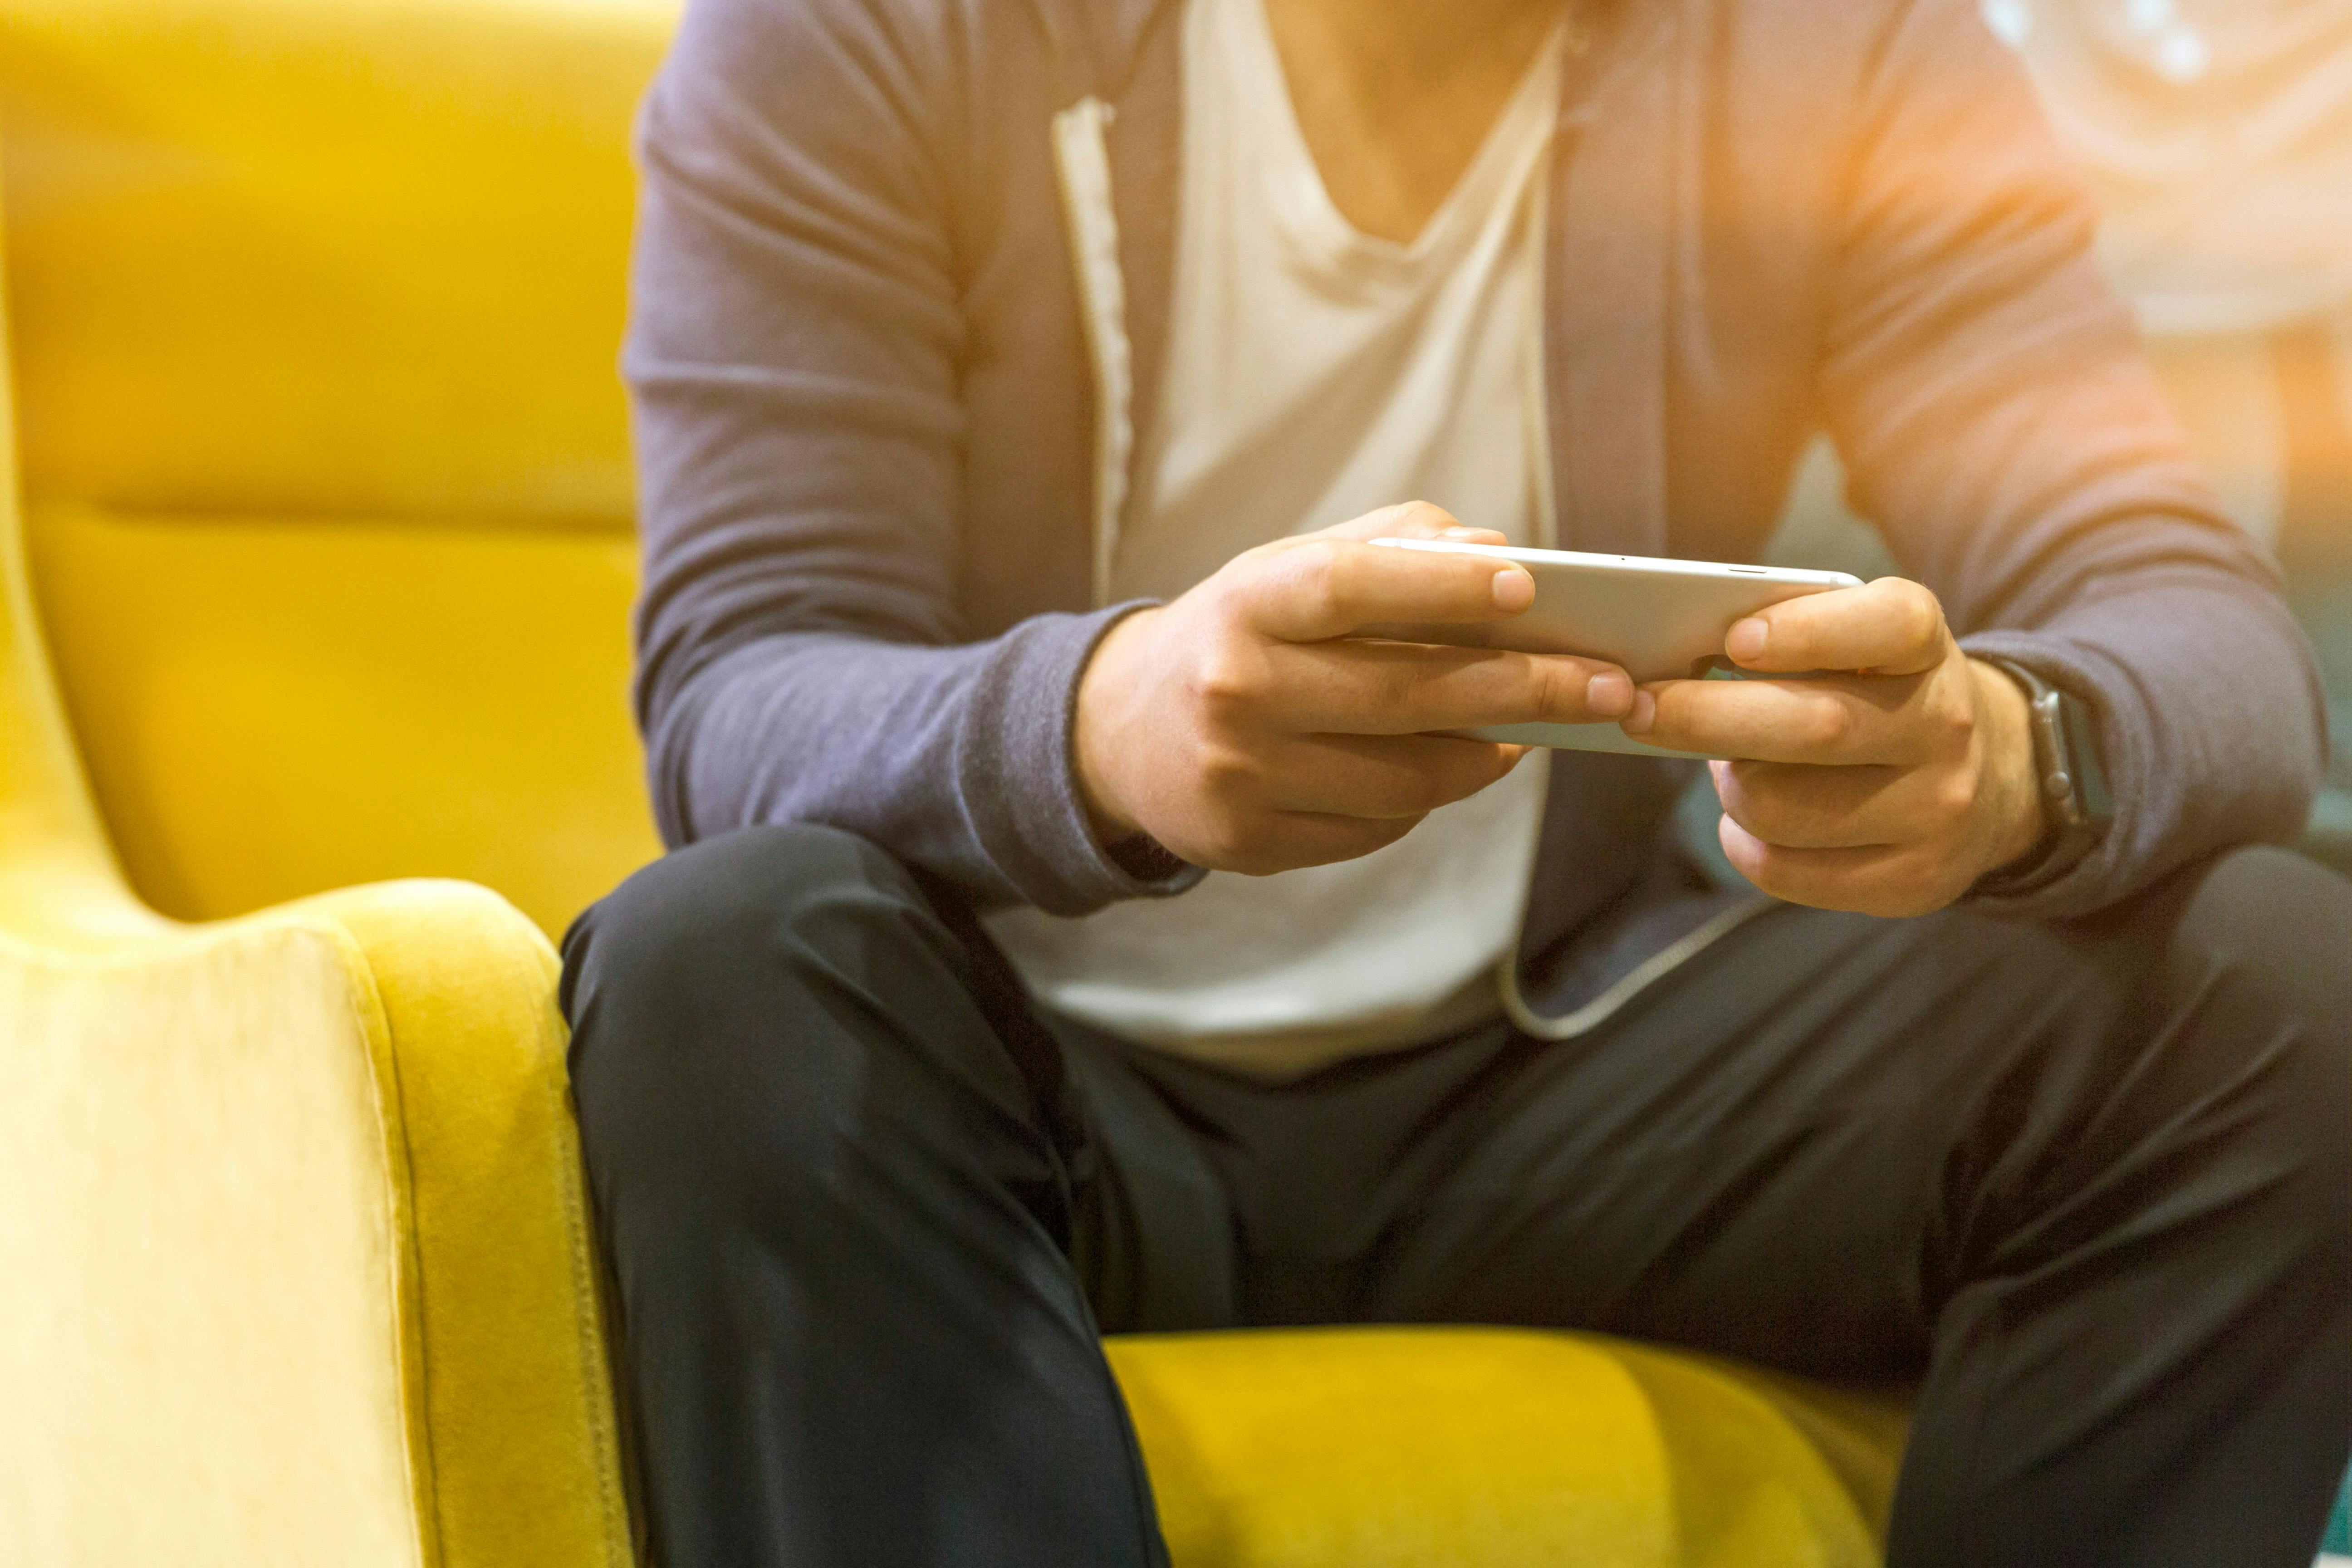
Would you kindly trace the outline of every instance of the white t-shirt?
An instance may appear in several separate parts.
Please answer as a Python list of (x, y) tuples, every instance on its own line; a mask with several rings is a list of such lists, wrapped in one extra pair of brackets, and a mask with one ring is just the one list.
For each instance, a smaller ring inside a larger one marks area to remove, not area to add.
[[(1261, 0), (1190, 0), (1185, 25), (1184, 154), (1166, 382), (1138, 457), (1135, 504), (1113, 568), (1113, 597), (1175, 597), (1247, 548), (1286, 534), (1311, 531), (1397, 501), (1423, 498), (1522, 543), (1549, 540), (1540, 360), (1542, 194), (1556, 111), (1562, 36), (1543, 48), (1454, 191), (1410, 246), (1362, 235), (1332, 205), (1298, 127)], [(1433, 813), (1402, 841), (1362, 858), (1257, 879), (1217, 872), (1178, 899), (1124, 903), (1076, 921), (1012, 910), (987, 922), (1028, 984), (1051, 1007), (1126, 1037), (1257, 1075), (1289, 1076), (1348, 1055), (1413, 1044), (1498, 1012), (1494, 969), (1515, 942), (1541, 815), (1546, 770), (1538, 753), (1486, 792)]]

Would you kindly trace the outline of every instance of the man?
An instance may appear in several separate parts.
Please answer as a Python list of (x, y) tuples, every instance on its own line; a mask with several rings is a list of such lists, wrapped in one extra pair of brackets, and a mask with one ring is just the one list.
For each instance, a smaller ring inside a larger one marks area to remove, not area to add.
[[(2316, 685), (2265, 567), (2184, 462), (2015, 67), (1958, 0), (698, 0), (650, 100), (630, 346), (646, 487), (640, 705), (669, 856), (588, 913), (566, 944), (575, 1078), (656, 1549), (681, 1564), (1148, 1564), (1165, 1558), (1099, 1331), (1344, 1321), (1512, 1322), (1633, 1333), (1822, 1374), (1924, 1378), (1888, 1547), (1895, 1563), (2281, 1563), (2306, 1559), (2350, 1433), (2347, 888), (2289, 855), (2230, 847), (2294, 834), (2320, 762)], [(1363, 542), (1436, 533), (1736, 561), (1755, 557), (1802, 440), (1825, 425), (1910, 577), (1790, 604), (1732, 627), (1726, 652), (1759, 679), (1633, 685), (1599, 663), (1349, 637), (1378, 624), (1503, 620), (1528, 602), (1522, 571)], [(1443, 731), (1523, 721), (1606, 723), (1712, 763), (1736, 888), (1703, 877), (1667, 826), (1692, 763), (1493, 746)]]

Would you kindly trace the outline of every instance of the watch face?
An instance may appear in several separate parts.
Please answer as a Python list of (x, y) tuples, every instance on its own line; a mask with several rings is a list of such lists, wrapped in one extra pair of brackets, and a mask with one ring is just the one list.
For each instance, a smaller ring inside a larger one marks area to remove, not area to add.
[(2052, 817), (2049, 840), (2025, 881), (2033, 885), (2056, 878), (2095, 846), (2111, 820), (2112, 811), (2087, 709), (2075, 696), (2047, 682), (2032, 671), (2006, 660), (1996, 660), (2027, 692), (2036, 773)]
[(2079, 812), (2074, 798), (2074, 786), (2060, 711), (2060, 693), (2043, 684), (2033, 691), (2029, 708), (2035, 766), (2041, 788), (2052, 813), (2060, 824), (2070, 826), (2079, 823)]
[(2097, 752), (2095, 734), (2086, 706), (2070, 693), (2057, 692), (2056, 722), (2074, 786), (2069, 794), (2083, 823), (2102, 830), (2113, 818), (2112, 802)]

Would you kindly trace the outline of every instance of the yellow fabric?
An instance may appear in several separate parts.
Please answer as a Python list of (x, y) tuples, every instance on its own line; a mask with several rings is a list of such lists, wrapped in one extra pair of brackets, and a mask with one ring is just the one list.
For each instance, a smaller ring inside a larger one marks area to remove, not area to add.
[(1107, 1344), (1143, 1443), (1171, 1553), (1181, 1568), (1861, 1568), (1878, 1560), (1870, 1517), (1884, 1508), (1884, 1492), (1854, 1491), (1758, 1386), (1720, 1367), (1592, 1337), (1495, 1330), (1363, 1329), (1112, 1339)]
[(7, 0), (0, 18), (0, 100), (8, 104), (10, 238), (26, 482), (30, 492), (169, 512), (284, 512), (627, 528), (633, 507), (624, 405), (615, 372), (632, 196), (627, 140), (632, 110), (673, 26), (675, 0)]
[(634, 550), (629, 539), (546, 531), (457, 531), (357, 520), (131, 515), (55, 502), (38, 509), (33, 552), (59, 675), (107, 820), (142, 895), (168, 915), (199, 921), (259, 908), (324, 888), (415, 875), (462, 878), (497, 888), (554, 936), (581, 908), (657, 852), (625, 699)]
[[(542, 933), (480, 888), (412, 882), (342, 892), (208, 927), (178, 927), (145, 910), (121, 884), (58, 711), (24, 567), (9, 410), (0, 399), (0, 1563), (52, 1565), (332, 1563), (351, 1568), (621, 1565), (630, 1552), (552, 984), (556, 961)], [(184, 700), (227, 706), (226, 691), (183, 688)]]
[[(630, 1552), (547, 933), (654, 849), (625, 707), (630, 500), (624, 419), (612, 364), (623, 308), (629, 110), (672, 20), (670, 0), (0, 0), (9, 263), (34, 605), (7, 461), (0, 465), (0, 1563), (577, 1568), (626, 1563)], [(1712, 1363), (1581, 1337), (1461, 1331), (1356, 1331), (1114, 1341), (1180, 1568), (1476, 1563), (1837, 1564), (1869, 1561), (1902, 1436), (1896, 1409)]]
[(0, 1098), (0, 1245), (11, 1282), (0, 1298), (0, 1406), (26, 1418), (0, 1423), (0, 1561), (27, 1563), (617, 1565), (631, 1561), (588, 1241), (546, 942), (513, 909), (478, 888), (414, 882), (348, 891), (244, 920), (59, 951), (0, 933), (0, 1031), (9, 1092)]
[(589, 900), (656, 852), (626, 700), (633, 500), (624, 403), (614, 366), (625, 309), (631, 113), (675, 21), (676, 0), (6, 0), (0, 7), (0, 101), (7, 105), (8, 241), (29, 537), (59, 678), (117, 852), (143, 899), (176, 919), (214, 920), (336, 886), (420, 873), (496, 887), (553, 935)]
[(585, 1194), (564, 1067), (565, 1031), (553, 1005), (556, 955), (516, 910), (486, 889), (453, 883), (403, 882), (338, 892), (294, 907), (294, 912), (332, 919), (362, 954), (394, 1067), (407, 1213), (415, 1257), (422, 1464), (430, 1481), (429, 1522), (446, 1564), (546, 1568), (618, 1568), (632, 1561)]
[(9, 1281), (0, 1299), (0, 1560), (32, 1564), (301, 1562), (408, 1564), (430, 1562), (409, 1450), (415, 1322), (403, 1193), (383, 1110), (388, 1074), (354, 1001), (351, 955), (330, 929), (263, 924), (90, 959), (0, 944), (0, 1026), (9, 1045), (0, 1109), (0, 1247)]

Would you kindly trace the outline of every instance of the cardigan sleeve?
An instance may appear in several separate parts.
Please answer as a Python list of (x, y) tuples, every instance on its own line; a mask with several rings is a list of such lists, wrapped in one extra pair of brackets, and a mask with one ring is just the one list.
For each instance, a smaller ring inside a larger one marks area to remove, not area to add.
[(641, 194), (624, 362), (642, 479), (643, 590), (638, 606), (635, 700), (658, 823), (673, 846), (757, 824), (810, 820), (857, 832), (984, 906), (1023, 902), (1066, 915), (1188, 885), (1195, 871), (1141, 880), (1095, 844), (1072, 774), (1069, 742), (1077, 679), (1097, 640), (1127, 607), (1032, 617), (992, 637), (971, 637), (953, 596), (962, 539), (964, 411), (958, 388), (964, 336), (947, 212), (955, 83), (952, 29), (851, 0), (692, 0), (639, 121)]
[(1821, 384), (1828, 424), (1848, 466), (1856, 509), (1878, 525), (1905, 570), (1937, 592), (1965, 649), (2011, 658), (2084, 700), (2091, 710), (2117, 816), (2102, 847), (2063, 878), (2021, 896), (1977, 900), (1981, 906), (2051, 919), (2086, 915), (2190, 861), (2235, 842), (2292, 839), (2305, 821), (2324, 764), (2324, 700), (2308, 647), (2281, 601), (2274, 570), (2257, 545), (2221, 513), (2141, 354), (2134, 322), (2105, 280), (2094, 251), (2095, 214), (2050, 132), (2021, 67), (1989, 32), (1970, 0), (1917, 0), (1894, 9), (1867, 90), (1856, 100)]

